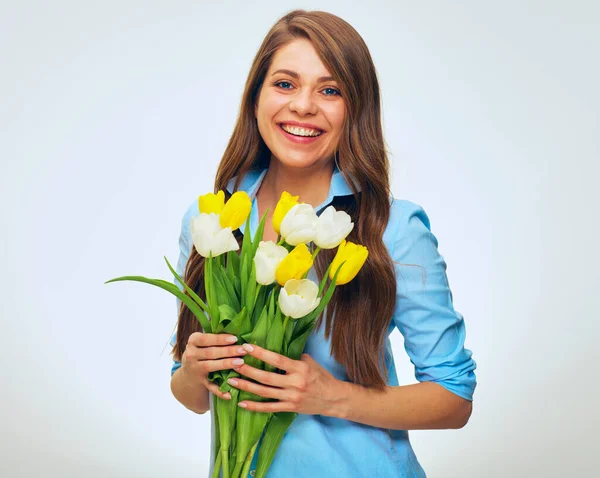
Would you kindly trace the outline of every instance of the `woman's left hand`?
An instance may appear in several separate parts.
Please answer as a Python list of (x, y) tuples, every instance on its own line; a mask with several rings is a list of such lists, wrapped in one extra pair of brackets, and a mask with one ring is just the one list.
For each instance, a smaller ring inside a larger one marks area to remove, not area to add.
[(334, 416), (334, 412), (342, 397), (342, 391), (345, 382), (337, 379), (317, 362), (309, 354), (303, 354), (300, 360), (295, 360), (254, 345), (244, 344), (244, 349), (252, 356), (275, 367), (285, 371), (285, 375), (257, 369), (247, 364), (234, 367), (235, 371), (260, 383), (256, 383), (239, 378), (229, 380), (229, 384), (238, 389), (250, 392), (265, 398), (277, 399), (277, 402), (259, 402), (244, 400), (238, 404), (248, 410), (258, 412), (275, 412), (286, 411), (312, 415), (317, 414), (328, 416)]

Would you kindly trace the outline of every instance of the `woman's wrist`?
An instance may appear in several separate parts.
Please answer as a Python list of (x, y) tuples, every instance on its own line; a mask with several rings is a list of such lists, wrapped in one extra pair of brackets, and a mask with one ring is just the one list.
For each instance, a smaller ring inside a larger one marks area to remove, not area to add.
[(202, 414), (210, 409), (209, 390), (197, 378), (191, 377), (187, 374), (185, 369), (181, 367), (173, 374), (171, 382), (171, 389), (175, 398), (187, 408), (195, 413)]
[(350, 406), (350, 398), (353, 392), (353, 383), (341, 380), (338, 380), (335, 387), (333, 387), (329, 401), (330, 405), (326, 416), (330, 416), (336, 418), (347, 419), (349, 406)]

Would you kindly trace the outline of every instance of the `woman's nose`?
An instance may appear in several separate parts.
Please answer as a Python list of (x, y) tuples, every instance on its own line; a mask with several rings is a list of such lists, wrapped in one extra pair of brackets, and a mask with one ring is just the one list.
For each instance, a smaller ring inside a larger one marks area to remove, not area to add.
[(312, 114), (316, 114), (317, 110), (317, 106), (313, 99), (311, 92), (308, 90), (301, 90), (295, 95), (291, 99), (289, 105), (290, 110), (294, 111), (300, 115)]

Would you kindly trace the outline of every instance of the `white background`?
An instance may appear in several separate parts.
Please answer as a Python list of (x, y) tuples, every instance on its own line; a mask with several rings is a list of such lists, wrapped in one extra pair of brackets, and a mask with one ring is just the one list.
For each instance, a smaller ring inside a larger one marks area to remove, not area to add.
[[(600, 8), (595, 1), (413, 2), (264, 2), (146, 2), (112, 1), (1, 2), (0, 11), (0, 188), (2, 232), (0, 236), (2, 355), (0, 474), (5, 477), (114, 477), (207, 476), (209, 449), (209, 415), (195, 416), (173, 398), (169, 389), (171, 358), (165, 345), (176, 322), (175, 298), (150, 286), (130, 282), (104, 285), (105, 279), (132, 274), (171, 279), (162, 255), (176, 262), (181, 216), (199, 194), (211, 190), (215, 171), (234, 124), (244, 83), (254, 54), (273, 22), (296, 6), (331, 11), (351, 23), (367, 41), (377, 68), (382, 92), (386, 140), (392, 153), (394, 194), (424, 206), (445, 259), (456, 308), (466, 318), (467, 345), (478, 365), (473, 416), (463, 430), (411, 431), (412, 444), (429, 477), (593, 477), (593, 451), (597, 452), (598, 394), (598, 208), (600, 72), (598, 59)], [(416, 382), (397, 330), (392, 337), (401, 385)]]

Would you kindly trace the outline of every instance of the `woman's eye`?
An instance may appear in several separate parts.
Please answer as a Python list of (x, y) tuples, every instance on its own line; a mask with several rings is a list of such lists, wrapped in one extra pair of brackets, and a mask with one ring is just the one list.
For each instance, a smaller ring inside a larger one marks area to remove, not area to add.
[(287, 85), (291, 86), (291, 83), (286, 81), (280, 81), (274, 84), (277, 86), (279, 86), (285, 89), (289, 89), (290, 88), (283, 85)]
[[(340, 95), (340, 91), (334, 88), (329, 87), (324, 89), (325, 93), (327, 96), (331, 96)], [(332, 93), (326, 93), (328, 92), (334, 92)]]

